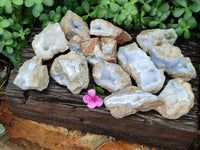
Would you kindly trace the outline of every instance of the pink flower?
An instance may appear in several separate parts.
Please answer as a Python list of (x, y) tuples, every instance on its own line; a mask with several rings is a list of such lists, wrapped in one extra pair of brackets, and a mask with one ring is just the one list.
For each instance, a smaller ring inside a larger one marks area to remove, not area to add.
[(95, 95), (96, 91), (94, 89), (90, 89), (89, 91), (88, 89), (88, 94), (90, 95), (85, 95), (83, 98), (84, 103), (87, 103), (87, 106), (90, 108), (95, 108), (96, 106), (100, 106), (98, 107), (102, 106), (103, 102), (103, 101), (100, 97), (96, 96)]

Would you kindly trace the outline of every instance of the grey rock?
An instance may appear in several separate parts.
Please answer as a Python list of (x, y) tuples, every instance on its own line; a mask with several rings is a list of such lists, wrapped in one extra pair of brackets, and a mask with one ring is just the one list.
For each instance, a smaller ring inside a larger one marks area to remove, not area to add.
[(159, 106), (154, 110), (156, 110), (164, 117), (170, 119), (177, 119), (183, 115), (187, 114), (194, 104), (194, 95), (192, 91), (191, 85), (189, 83), (185, 82), (181, 79), (171, 79), (173, 80), (169, 80), (165, 88), (163, 89), (159, 95), (159, 98), (163, 100), (163, 105)]
[(81, 56), (72, 51), (65, 55), (62, 55), (56, 58), (52, 64), (50, 74), (53, 79), (61, 85), (67, 86), (68, 89), (74, 94), (78, 94), (80, 93), (82, 89), (86, 89), (88, 87), (89, 81), (89, 74), (87, 62), (84, 56)]
[(164, 69), (168, 74), (174, 78), (181, 78), (185, 81), (188, 81), (196, 77), (196, 72), (194, 67), (191, 62), (190, 58), (186, 57), (183, 56), (181, 52), (180, 48), (171, 45), (167, 43), (164, 44), (160, 46), (156, 46), (149, 51), (150, 56), (156, 67), (160, 69)]
[(43, 60), (47, 60), (51, 59), (54, 55), (60, 52), (64, 52), (65, 51), (69, 48), (68, 45), (68, 41), (67, 41), (63, 32), (61, 29), (60, 25), (57, 22), (56, 24), (47, 26), (41, 33), (35, 36), (33, 42), (32, 41), (32, 46), (34, 50), (35, 54)]
[(141, 112), (152, 110), (150, 109), (154, 109), (159, 106), (163, 104), (163, 101), (159, 99), (159, 97), (150, 93), (143, 92), (136, 87), (134, 86), (129, 86), (131, 87), (127, 87), (116, 93), (114, 93), (106, 97), (105, 96), (104, 103), (106, 107), (106, 108), (110, 110), (113, 117), (118, 118), (122, 118), (129, 115), (134, 114), (138, 111), (143, 111)]
[(40, 91), (45, 90), (43, 89), (47, 88), (49, 81), (49, 77), (47, 67), (46, 65), (42, 65), (41, 58), (37, 57), (33, 57), (32, 59), (25, 61), (25, 63), (21, 66), (17, 75), (14, 81), (15, 86), (16, 85), (23, 90), (30, 90), (34, 89)]
[(106, 89), (110, 92), (116, 92), (126, 87), (131, 85), (131, 81), (130, 76), (117, 64), (111, 63), (105, 62), (107, 61), (103, 61), (95, 64), (93, 68), (92, 75), (96, 84)]
[(172, 45), (174, 44), (177, 38), (177, 35), (174, 29), (148, 29), (150, 30), (145, 30), (140, 33), (141, 34), (137, 35), (137, 37), (136, 39), (139, 45), (142, 49), (143, 50), (148, 53), (150, 49), (151, 49), (155, 46), (158, 46), (163, 44), (164, 43), (168, 43)]
[(119, 62), (119, 63), (125, 71), (129, 73), (134, 80), (136, 81), (137, 85), (142, 91), (156, 93), (162, 88), (165, 80), (165, 77), (162, 70), (157, 69), (153, 63), (150, 59), (145, 52), (140, 49), (135, 42), (131, 44), (128, 44), (130, 45), (120, 47), (118, 52), (117, 55)]

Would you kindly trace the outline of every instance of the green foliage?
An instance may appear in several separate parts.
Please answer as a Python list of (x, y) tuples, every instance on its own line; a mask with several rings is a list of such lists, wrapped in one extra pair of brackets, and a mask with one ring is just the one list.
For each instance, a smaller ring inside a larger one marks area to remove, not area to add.
[(4, 126), (1, 124), (0, 125), (0, 142), (3, 141), (7, 140), (9, 137), (6, 133)]
[[(197, 18), (200, 14), (200, 0), (176, 0), (172, 1), (162, 0), (101, 0), (97, 1), (91, 0), (81, 0), (81, 6), (77, 7), (75, 12), (80, 15), (82, 15), (83, 20), (98, 18), (103, 18), (113, 22), (114, 24), (119, 25), (127, 29), (133, 30), (138, 30), (150, 28), (163, 28), (161, 29), (170, 28), (174, 28), (179, 36), (183, 35), (185, 39), (190, 38), (191, 32), (192, 31), (197, 28)], [(185, 22), (185, 24), (181, 23)]]
[(19, 63), (21, 54), (24, 46), (27, 44), (27, 37), (31, 32), (33, 28), (33, 25), (42, 12), (46, 11), (54, 5), (54, 0), (2, 0), (0, 3), (0, 53), (1, 53), (10, 58), (14, 65), (15, 66)]
[(101, 87), (97, 86), (93, 86), (93, 89), (97, 92), (101, 93), (102, 95), (104, 92), (104, 91)]

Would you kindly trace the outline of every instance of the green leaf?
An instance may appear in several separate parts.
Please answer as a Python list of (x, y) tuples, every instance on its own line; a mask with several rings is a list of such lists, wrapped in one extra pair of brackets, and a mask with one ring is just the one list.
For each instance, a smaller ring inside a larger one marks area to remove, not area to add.
[(92, 18), (96, 18), (97, 13), (95, 12), (97, 11), (94, 11), (92, 12), (88, 15)]
[(4, 30), (3, 35), (2, 33), (3, 40), (7, 40), (12, 38), (13, 36), (11, 32), (7, 30)]
[(19, 31), (21, 28), (22, 30), (22, 26), (18, 23), (15, 23), (11, 28), (14, 30)]
[(156, 2), (156, 6), (157, 8), (162, 4), (163, 0), (155, 0)]
[(0, 26), (3, 28), (5, 28), (9, 26), (10, 24), (9, 20), (5, 19), (4, 19), (0, 22)]
[(34, 0), (25, 0), (25, 6), (27, 7), (31, 7), (35, 4)]
[(5, 5), (7, 0), (1, 0), (0, 3), (0, 7), (6, 6)]
[(62, 17), (60, 13), (56, 13), (54, 17), (54, 22), (60, 22), (60, 21)]
[(68, 10), (66, 6), (65, 5), (62, 9), (62, 13), (65, 14), (66, 14), (66, 13)]
[(9, 26), (13, 26), (14, 24), (14, 22), (12, 18), (8, 18), (9, 24)]
[(10, 46), (6, 46), (6, 51), (9, 53), (13, 53), (13, 48)]
[(41, 13), (43, 14), (40, 14), (39, 20), (41, 21), (39, 22), (43, 22), (49, 20), (49, 15), (45, 13)]
[(196, 13), (200, 11), (200, 4), (196, 3), (193, 4), (188, 7), (191, 8), (192, 11)]
[(185, 20), (183, 19), (185, 18), (180, 18), (178, 21), (178, 22), (182, 27), (186, 27), (187, 25)]
[(190, 32), (187, 28), (184, 33), (184, 37), (185, 39), (189, 39), (191, 34), (190, 33)]
[(49, 6), (49, 7), (54, 5), (54, 0), (42, 0), (43, 4), (47, 6)]
[(174, 17), (178, 18), (179, 17), (184, 13), (185, 9), (183, 8), (174, 8), (176, 9), (172, 12)]
[(26, 17), (23, 21), (22, 23), (25, 24), (29, 24), (33, 21), (28, 17)]
[(176, 32), (178, 36), (181, 36), (183, 33), (183, 28), (181, 27), (179, 27), (175, 29)]
[(120, 26), (126, 18), (126, 16), (125, 15), (121, 13), (122, 14), (119, 14), (117, 22)]
[(83, 1), (81, 4), (82, 8), (84, 9), (86, 13), (89, 13), (89, 10), (90, 6), (88, 2), (87, 1)]
[(6, 134), (5, 134), (0, 137), (0, 141), (5, 141), (9, 139), (9, 136)]
[(97, 15), (98, 18), (103, 18), (104, 16), (107, 12), (105, 8), (104, 7), (100, 7), (98, 10)]
[(192, 29), (196, 28), (198, 23), (197, 22), (195, 18), (194, 19), (190, 19), (187, 23), (188, 27), (189, 25), (191, 29)]
[(12, 0), (12, 3), (19, 6), (23, 5), (23, 0)]
[(110, 3), (110, 1), (108, 0), (101, 0), (100, 3), (102, 5), (106, 5)]
[(3, 125), (1, 123), (0, 126), (0, 134), (3, 134), (5, 131), (5, 129)]
[(104, 92), (104, 91), (101, 87), (97, 86), (93, 86), (93, 89), (97, 92), (101, 93), (102, 95)]
[(150, 12), (150, 16), (156, 16), (157, 14), (157, 8), (156, 7), (152, 7)]
[(116, 14), (113, 19), (113, 22), (116, 24), (117, 23), (118, 15), (119, 14)]
[(158, 8), (159, 10), (159, 11), (163, 12), (163, 13), (168, 11), (169, 9), (169, 4), (168, 3), (164, 3)]
[(114, 17), (116, 13), (110, 10), (107, 12), (107, 17), (109, 18), (113, 18)]
[(166, 29), (166, 25), (164, 23), (160, 23), (162, 24), (159, 24), (159, 28), (164, 29)]
[(128, 15), (127, 20), (128, 22), (132, 22), (132, 16), (130, 15)]
[(187, 17), (191, 17), (192, 15), (192, 10), (190, 8), (186, 8), (185, 11), (185, 16)]
[(62, 7), (61, 6), (57, 6), (56, 11), (58, 13), (62, 14)]
[(28, 35), (30, 34), (31, 30), (30, 28), (26, 28), (24, 31), (25, 34)]
[(187, 3), (186, 0), (177, 0), (177, 1), (179, 4), (180, 5), (183, 7), (187, 7)]
[(7, 45), (12, 45), (13, 43), (13, 39), (9, 39), (4, 43)]
[(130, 0), (130, 2), (132, 5), (136, 3), (137, 2), (139, 1), (137, 0)]
[(138, 12), (137, 6), (136, 8), (133, 4), (132, 8), (131, 13), (133, 16), (139, 13)]
[(7, 14), (12, 14), (13, 10), (12, 6), (8, 6), (10, 7), (6, 7), (5, 10)]
[(110, 3), (110, 8), (113, 12), (117, 12), (120, 8), (120, 6), (116, 3)]
[(160, 20), (161, 22), (165, 21), (168, 17), (170, 13), (170, 11), (167, 12), (161, 15)]
[(144, 9), (146, 12), (150, 12), (151, 10), (151, 6), (149, 4), (145, 3), (144, 5)]
[(123, 5), (129, 1), (127, 0), (116, 0), (118, 4), (119, 3), (121, 5)]
[(152, 28), (156, 27), (158, 24), (158, 22), (156, 21), (152, 21), (149, 23), (149, 27)]
[(54, 20), (55, 14), (56, 14), (54, 10), (52, 10), (49, 12), (49, 16), (51, 20)]
[(75, 12), (79, 15), (80, 15), (84, 13), (84, 9), (81, 7), (77, 7), (75, 10)]
[(88, 18), (88, 15), (84, 15), (83, 17), (82, 15), (82, 18), (85, 22)]
[(42, 4), (42, 0), (34, 0), (35, 4)]
[(43, 10), (43, 5), (41, 4), (38, 4), (34, 5), (34, 6), (32, 10), (32, 12), (33, 16), (37, 18), (37, 16), (38, 18), (40, 14)]
[(2, 35), (4, 31), (4, 30), (1, 26), (0, 28), (0, 35)]

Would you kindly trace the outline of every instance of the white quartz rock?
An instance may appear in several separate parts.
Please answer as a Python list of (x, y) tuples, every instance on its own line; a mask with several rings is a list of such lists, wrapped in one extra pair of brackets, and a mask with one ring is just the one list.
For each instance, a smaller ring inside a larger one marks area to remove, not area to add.
[(41, 91), (48, 87), (49, 79), (47, 67), (46, 65), (42, 65), (41, 60), (41, 59), (37, 57), (33, 57), (32, 59), (25, 61), (25, 63), (20, 67), (19, 72), (16, 77), (14, 81), (15, 86), (16, 85), (23, 90), (35, 89), (39, 91)]
[(125, 71), (129, 73), (134, 80), (136, 81), (137, 85), (142, 91), (156, 93), (162, 88), (165, 80), (165, 77), (162, 70), (157, 69), (153, 63), (150, 59), (150, 57), (143, 51), (139, 48), (135, 42), (131, 44), (128, 44), (130, 45), (120, 47), (117, 55), (119, 62), (119, 63)]
[(84, 56), (81, 56), (72, 51), (65, 55), (62, 55), (56, 58), (52, 64), (50, 74), (53, 79), (61, 85), (67, 86), (68, 89), (74, 94), (78, 94), (82, 91), (80, 90), (87, 88), (89, 83), (89, 74), (87, 62)]
[(190, 84), (186, 82), (182, 82), (184, 81), (180, 79), (171, 79), (173, 80), (169, 80), (166, 86), (161, 92), (159, 95), (160, 99), (164, 100), (164, 104), (160, 106), (159, 106), (154, 110), (156, 110), (164, 117), (170, 119), (176, 119), (189, 112), (189, 110), (193, 107), (194, 103), (194, 95)]
[(116, 92), (126, 87), (131, 85), (131, 81), (130, 76), (117, 64), (111, 63), (105, 62), (107, 61), (103, 61), (95, 64), (93, 68), (93, 75), (92, 73), (95, 83), (102, 87), (106, 89), (110, 92)]
[(68, 42), (65, 37), (64, 32), (62, 31), (60, 26), (59, 23), (55, 23), (57, 24), (47, 26), (41, 33), (35, 36), (33, 42), (32, 41), (32, 46), (36, 55), (42, 58), (42, 60), (47, 60), (51, 59), (54, 55), (60, 52), (64, 52), (65, 51), (69, 48), (68, 46)]
[(170, 75), (174, 78), (181, 78), (185, 81), (189, 81), (191, 79), (196, 77), (196, 72), (194, 67), (191, 62), (190, 58), (186, 57), (184, 57), (181, 53), (181, 52), (180, 48), (171, 45), (167, 43), (164, 44), (160, 46), (156, 46), (149, 51), (150, 56), (156, 67), (160, 69), (163, 69)]
[(151, 49), (155, 46), (158, 45), (162, 45), (164, 43), (168, 43), (172, 45), (174, 44), (177, 38), (177, 35), (174, 29), (148, 29), (150, 30), (145, 30), (140, 33), (141, 34), (137, 35), (137, 37), (136, 39), (139, 45), (142, 49), (143, 50), (148, 53), (150, 49)]
[(138, 111), (148, 111), (157, 107), (163, 104), (163, 101), (159, 99), (159, 97), (150, 93), (143, 92), (136, 87), (134, 86), (129, 86), (131, 87), (126, 87), (126, 88), (116, 93), (114, 93), (106, 97), (105, 96), (104, 102), (105, 106), (110, 110), (113, 117), (118, 118), (122, 118), (129, 115), (134, 114)]

